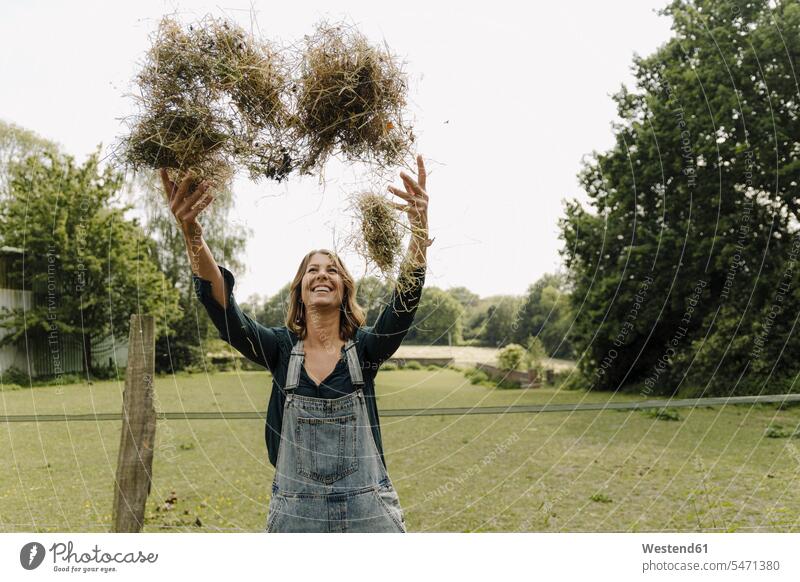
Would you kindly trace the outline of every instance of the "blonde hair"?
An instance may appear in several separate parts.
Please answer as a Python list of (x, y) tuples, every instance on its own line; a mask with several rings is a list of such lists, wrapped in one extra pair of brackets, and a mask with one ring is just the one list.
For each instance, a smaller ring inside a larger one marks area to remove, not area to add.
[(298, 335), (301, 339), (305, 339), (307, 333), (306, 310), (302, 302), (302, 280), (312, 257), (318, 253), (327, 255), (337, 268), (343, 283), (344, 288), (342, 302), (340, 309), (341, 313), (339, 335), (341, 340), (347, 340), (355, 337), (356, 330), (365, 323), (366, 318), (363, 310), (356, 300), (356, 287), (354, 279), (336, 254), (326, 249), (311, 250), (305, 255), (292, 282), (286, 321), (287, 328)]

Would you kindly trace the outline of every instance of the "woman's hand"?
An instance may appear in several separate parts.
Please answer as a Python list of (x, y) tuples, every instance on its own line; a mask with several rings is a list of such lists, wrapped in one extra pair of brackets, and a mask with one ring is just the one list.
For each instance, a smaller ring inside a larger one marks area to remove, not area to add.
[(403, 266), (414, 268), (426, 265), (426, 254), (427, 248), (432, 242), (428, 237), (428, 217), (427, 213), (429, 196), (426, 191), (426, 172), (422, 156), (417, 155), (418, 175), (416, 180), (404, 172), (399, 173), (404, 184), (405, 190), (389, 186), (389, 191), (406, 201), (406, 205), (393, 203), (394, 207), (407, 213), (411, 227), (412, 234), (409, 244), (408, 254)]
[(400, 177), (404, 182), (405, 191), (389, 185), (389, 191), (406, 201), (407, 204), (392, 203), (394, 207), (407, 213), (412, 230), (412, 236), (423, 241), (427, 241), (428, 233), (428, 217), (427, 213), (429, 196), (426, 191), (426, 172), (422, 156), (417, 156), (418, 175), (416, 180), (404, 172), (400, 172)]
[(213, 195), (204, 196), (210, 185), (208, 182), (203, 182), (192, 189), (193, 178), (187, 175), (178, 185), (170, 179), (166, 169), (162, 168), (160, 173), (171, 211), (183, 232), (187, 236), (199, 236), (203, 231), (197, 220), (198, 215), (207, 208), (214, 199)]

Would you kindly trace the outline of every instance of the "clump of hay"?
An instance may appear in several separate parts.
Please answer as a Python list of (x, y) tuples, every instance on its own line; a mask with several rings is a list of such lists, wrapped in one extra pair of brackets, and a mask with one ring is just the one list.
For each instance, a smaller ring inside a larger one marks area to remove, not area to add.
[(161, 21), (136, 81), (139, 91), (135, 97), (139, 113), (128, 120), (129, 134), (122, 139), (119, 158), (133, 169), (167, 167), (173, 175), (187, 173), (219, 185), (228, 181), (237, 167), (245, 167), (253, 180), (265, 177), (281, 181), (292, 170), (292, 155), (284, 140), (289, 116), (284, 97), (289, 79), (288, 68), (281, 53), (268, 44), (256, 40), (237, 25), (224, 20), (207, 17), (186, 29), (169, 16)]
[(412, 230), (401, 214), (386, 197), (372, 192), (362, 192), (352, 197), (351, 211), (355, 218), (356, 226), (347, 243), (356, 253), (380, 272), (384, 279), (397, 288), (402, 294), (416, 284), (411, 275), (413, 265), (403, 261), (403, 244), (406, 233)]
[(406, 128), (403, 113), (406, 102), (407, 80), (396, 57), (387, 50), (373, 45), (357, 30), (344, 24), (332, 25), (320, 23), (314, 34), (305, 37), (304, 49), (297, 81), (294, 87), (296, 111), (292, 118), (293, 130), (302, 150), (301, 172), (308, 173), (322, 167), (331, 155), (340, 151), (348, 161), (365, 161), (385, 167), (399, 165), (410, 150), (414, 137), (412, 132)]
[(365, 192), (356, 196), (356, 212), (359, 220), (363, 244), (362, 249), (362, 256), (368, 257), (383, 274), (391, 273), (397, 265), (400, 256), (402, 252), (403, 226), (398, 217), (398, 213), (386, 197), (370, 192)]
[(285, 179), (294, 170), (304, 174), (321, 171), (331, 155), (340, 154), (348, 161), (367, 162), (376, 170), (401, 165), (409, 153), (415, 137), (403, 118), (408, 83), (397, 58), (385, 47), (374, 46), (352, 26), (320, 23), (299, 49), (289, 53), (257, 39), (232, 22), (208, 16), (186, 28), (170, 17), (163, 17), (136, 80), (138, 113), (126, 120), (130, 131), (121, 141), (116, 156), (131, 169), (167, 167), (173, 177), (187, 173), (223, 186), (240, 167), (248, 170), (251, 178)]

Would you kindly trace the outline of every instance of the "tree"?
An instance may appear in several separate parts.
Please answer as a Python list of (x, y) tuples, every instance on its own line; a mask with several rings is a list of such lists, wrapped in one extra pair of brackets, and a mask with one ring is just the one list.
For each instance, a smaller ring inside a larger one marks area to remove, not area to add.
[(9, 168), (12, 163), (19, 162), (32, 155), (40, 155), (43, 151), (57, 152), (59, 146), (31, 131), (11, 123), (0, 120), (0, 198), (7, 194)]
[(498, 365), (501, 369), (512, 371), (523, 370), (526, 365), (526, 359), (527, 353), (525, 348), (520, 345), (513, 343), (507, 345), (498, 352), (497, 359)]
[(465, 287), (454, 287), (447, 290), (448, 293), (459, 302), (466, 311), (476, 307), (480, 301), (480, 297)]
[(391, 289), (389, 285), (378, 278), (373, 276), (368, 276), (358, 280), (356, 297), (359, 304), (365, 311), (367, 325), (373, 325), (383, 309), (391, 298)]
[(44, 338), (55, 343), (60, 335), (82, 337), (84, 349), (84, 368), (88, 376), (92, 371), (92, 341), (115, 334), (127, 338), (129, 318), (132, 313), (155, 314), (162, 321), (168, 321), (176, 306), (177, 296), (171, 284), (159, 271), (154, 259), (155, 247), (136, 222), (124, 219), (125, 207), (116, 206), (115, 202), (123, 183), (123, 176), (109, 168), (100, 169), (98, 152), (91, 154), (83, 165), (77, 165), (72, 157), (51, 151), (45, 151), (9, 165), (8, 195), (0, 201), (0, 229), (2, 244), (23, 249), (25, 255), (12, 261), (11, 271), (21, 288), (33, 291), (33, 305), (27, 309), (5, 309), (0, 315), (0, 325), (11, 332), (2, 339), (4, 345), (18, 341), (24, 336)]
[(409, 343), (430, 345), (450, 343), (456, 345), (462, 341), (462, 319), (464, 308), (450, 294), (436, 287), (428, 287), (424, 291), (415, 315), (414, 324), (404, 339)]
[[(761, 340), (757, 335), (775, 304), (786, 314), (800, 309), (800, 277), (793, 265), (800, 202), (796, 192), (800, 181), (800, 119), (794, 71), (800, 51), (800, 5), (790, 1), (677, 0), (662, 12), (672, 17), (674, 37), (648, 58), (634, 58), (635, 90), (623, 87), (615, 96), (620, 121), (615, 125), (616, 143), (608, 152), (593, 154), (579, 176), (588, 198), (588, 209), (576, 201), (568, 202), (561, 229), (576, 319), (572, 334), (584, 380), (592, 388), (613, 390), (625, 385), (644, 386), (649, 392), (673, 394), (682, 383), (710, 394), (746, 393), (757, 388), (780, 389), (776, 376), (764, 387), (764, 371), (776, 364), (781, 353), (796, 353), (800, 343), (790, 332), (793, 317), (780, 317)], [(789, 362), (777, 373), (788, 378), (799, 370), (796, 362)]]
[(517, 296), (497, 296), (486, 300), (487, 306), (471, 323), (475, 327), (472, 333), (485, 345), (499, 347), (516, 341), (520, 333), (519, 324), (521, 316), (524, 312), (524, 306), (522, 298)]
[(274, 295), (263, 300), (251, 301), (246, 304), (242, 305), (242, 308), (252, 313), (258, 322), (268, 327), (277, 327), (284, 326), (287, 313), (291, 287), (291, 282), (288, 282)]
[(527, 369), (534, 370), (541, 379), (544, 369), (544, 359), (547, 355), (546, 349), (541, 339), (537, 337), (532, 336), (527, 339), (526, 345), (525, 364)]
[(518, 329), (514, 336), (515, 341), (521, 342), (529, 336), (534, 336), (540, 339), (547, 353), (556, 358), (569, 358), (573, 357), (572, 346), (568, 333), (573, 320), (573, 314), (565, 274), (546, 274), (528, 288), (518, 325)]

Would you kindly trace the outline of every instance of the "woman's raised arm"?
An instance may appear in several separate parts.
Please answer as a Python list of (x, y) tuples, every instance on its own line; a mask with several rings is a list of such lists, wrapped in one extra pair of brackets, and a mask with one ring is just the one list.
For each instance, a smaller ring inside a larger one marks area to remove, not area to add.
[(196, 217), (215, 199), (211, 194), (205, 195), (208, 188), (208, 183), (204, 182), (191, 191), (192, 181), (190, 176), (186, 177), (178, 184), (170, 180), (166, 170), (162, 168), (160, 172), (171, 211), (178, 223), (184, 236), (191, 269), (193, 273), (200, 278), (210, 282), (213, 297), (221, 307), (227, 308), (227, 295), (224, 285), (224, 280), (210, 250), (203, 237), (203, 230)]
[(202, 228), (196, 217), (214, 200), (212, 195), (203, 196), (209, 186), (203, 182), (192, 191), (189, 177), (182, 180), (179, 185), (169, 179), (166, 170), (162, 169), (161, 176), (169, 200), (170, 208), (184, 235), (191, 268), (194, 275), (195, 290), (222, 339), (252, 361), (273, 371), (278, 359), (278, 340), (274, 331), (260, 324), (245, 314), (239, 307), (233, 297), (234, 277), (230, 272), (217, 264), (202, 235)]
[(396, 208), (407, 213), (412, 231), (412, 235), (401, 272), (410, 279), (410, 285), (399, 286), (394, 289), (391, 300), (383, 310), (366, 338), (365, 353), (369, 362), (379, 365), (394, 354), (411, 326), (421, 297), (426, 272), (427, 248), (432, 242), (428, 237), (428, 195), (426, 191), (426, 172), (422, 157), (417, 155), (418, 174), (417, 181), (403, 171), (400, 175), (406, 190), (390, 186), (388, 190), (405, 200), (407, 204), (393, 204)]

